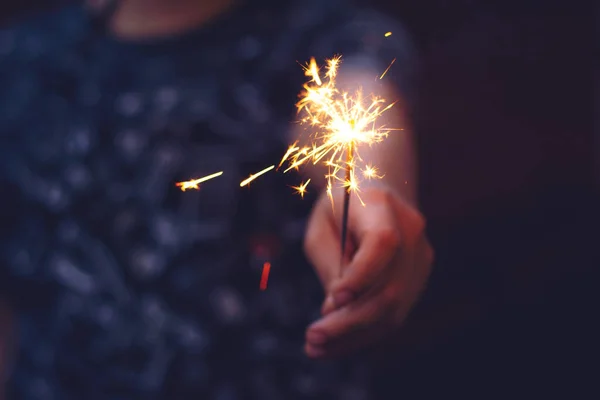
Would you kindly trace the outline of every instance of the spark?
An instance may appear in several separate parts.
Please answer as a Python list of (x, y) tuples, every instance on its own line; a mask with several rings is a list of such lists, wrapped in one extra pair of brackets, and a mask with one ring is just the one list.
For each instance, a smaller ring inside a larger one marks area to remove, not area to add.
[(271, 266), (271, 263), (267, 261), (268, 262), (264, 262), (263, 267), (260, 283), (260, 290), (264, 291), (265, 290), (267, 289), (268, 280)]
[(381, 75), (379, 78), (381, 80), (387, 73), (395, 62), (396, 60), (396, 58), (394, 58), (383, 73)]
[[(359, 189), (359, 183), (355, 171), (362, 172), (362, 176), (369, 179), (381, 177), (375, 173), (372, 166), (362, 167), (359, 147), (366, 145), (371, 146), (384, 140), (392, 129), (377, 125), (378, 118), (395, 104), (387, 104), (383, 98), (373, 95), (365, 97), (359, 87), (353, 94), (337, 89), (336, 80), (342, 56), (336, 56), (327, 60), (323, 73), (313, 57), (303, 68), (305, 75), (310, 78), (304, 85), (297, 105), (298, 112), (303, 114), (298, 123), (308, 125), (313, 132), (310, 136), (308, 145), (300, 146), (298, 140), (290, 146), (277, 166), (272, 165), (251, 175), (240, 183), (240, 187), (246, 186), (260, 176), (274, 169), (278, 170), (287, 162), (284, 172), (297, 169), (306, 164), (324, 164), (330, 170), (325, 176), (327, 183), (327, 194), (332, 199), (334, 182), (350, 191), (357, 193)], [(198, 189), (200, 183), (223, 174), (220, 172), (203, 178), (177, 183), (181, 190)], [(394, 58), (380, 78), (384, 77), (396, 60)], [(306, 186), (295, 187), (302, 196), (305, 191)], [(345, 177), (340, 176), (341, 171), (347, 172)]]
[(372, 178), (380, 179), (384, 176), (379, 175), (378, 169), (372, 165), (368, 165), (364, 168), (363, 172), (363, 176), (368, 179), (374, 179)]
[[(306, 126), (310, 133), (307, 145), (301, 145), (299, 140), (290, 146), (277, 165), (272, 165), (250, 175), (240, 183), (240, 187), (245, 186), (264, 174), (272, 170), (279, 171), (283, 166), (283, 173), (293, 170), (298, 170), (301, 166), (321, 164), (329, 169), (325, 179), (327, 183), (326, 192), (334, 207), (333, 195), (334, 183), (344, 190), (344, 200), (341, 235), (341, 249), (344, 254), (347, 235), (350, 194), (354, 193), (363, 206), (364, 204), (359, 196), (360, 188), (359, 176), (369, 179), (381, 178), (376, 168), (371, 165), (364, 165), (359, 151), (363, 147), (370, 147), (383, 141), (393, 129), (387, 129), (378, 122), (379, 117), (396, 104), (374, 95), (364, 96), (361, 87), (351, 94), (336, 87), (336, 80), (342, 56), (336, 56), (327, 60), (323, 73), (313, 57), (303, 68), (308, 80), (304, 85), (296, 106), (300, 117), (298, 122)], [(198, 189), (198, 184), (223, 174), (220, 172), (206, 177), (176, 184), (184, 191), (191, 188)], [(266, 290), (271, 263), (264, 262), (260, 285), (261, 290)], [(304, 196), (310, 179), (294, 188), (300, 196)], [(396, 60), (394, 59), (379, 78), (384, 77)], [(384, 35), (390, 37), (391, 31)]]
[[(327, 183), (327, 192), (331, 199), (334, 186), (344, 187), (349, 191), (358, 192), (360, 183), (355, 171), (365, 173), (359, 150), (361, 146), (371, 146), (384, 140), (390, 131), (377, 124), (378, 118), (395, 104), (387, 104), (383, 98), (374, 95), (364, 96), (361, 88), (351, 94), (336, 87), (336, 80), (341, 62), (341, 55), (327, 60), (324, 69), (318, 66), (313, 57), (308, 64), (303, 66), (305, 73), (309, 80), (303, 87), (297, 106), (300, 115), (299, 123), (306, 125), (311, 132), (308, 145), (302, 147), (296, 142), (290, 146), (280, 162), (280, 166), (287, 162), (284, 172), (297, 169), (301, 166), (309, 164), (322, 164), (328, 167), (329, 171), (325, 176)], [(379, 175), (366, 172), (372, 179)], [(346, 171), (345, 177), (340, 172)]]
[(305, 197), (303, 196), (307, 193), (306, 188), (310, 182), (310, 179), (309, 179), (304, 183), (300, 184), (299, 186), (293, 187), (292, 188), (296, 190), (299, 195), (303, 198)]
[(326, 193), (327, 195), (330, 200), (333, 212), (334, 210), (335, 212), (335, 208), (333, 196), (333, 191), (332, 193), (333, 188), (330, 180), (327, 182)]
[(240, 184), (240, 187), (247, 185), (254, 180), (260, 176), (274, 169), (276, 165), (272, 165), (260, 171), (250, 175), (247, 179), (243, 180)]
[(193, 189), (198, 190), (199, 188), (199, 184), (222, 175), (224, 171), (222, 171), (196, 179), (185, 181), (180, 182), (176, 183), (176, 186), (180, 187), (181, 191), (185, 191), (189, 189)]
[(392, 32), (390, 31), (388, 32), (387, 32), (383, 35), (386, 37), (388, 37), (392, 35)]

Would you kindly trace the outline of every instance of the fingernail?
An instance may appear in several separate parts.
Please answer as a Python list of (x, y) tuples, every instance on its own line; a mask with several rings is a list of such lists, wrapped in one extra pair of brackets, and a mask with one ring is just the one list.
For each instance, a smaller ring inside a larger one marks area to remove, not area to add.
[(327, 337), (324, 333), (316, 331), (308, 331), (306, 335), (306, 339), (309, 344), (312, 345), (317, 346), (322, 345), (327, 341)]
[(354, 295), (351, 291), (347, 290), (344, 290), (334, 295), (334, 300), (336, 307), (340, 308), (346, 305), (352, 301), (354, 297)]

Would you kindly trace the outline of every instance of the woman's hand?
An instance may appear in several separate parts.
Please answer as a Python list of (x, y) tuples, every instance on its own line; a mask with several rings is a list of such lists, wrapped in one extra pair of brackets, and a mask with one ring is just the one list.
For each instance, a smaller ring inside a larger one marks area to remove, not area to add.
[(317, 358), (342, 356), (369, 346), (391, 334), (401, 325), (426, 283), (433, 260), (433, 252), (425, 235), (425, 222), (423, 216), (414, 208), (402, 200), (400, 196), (388, 188), (369, 188), (360, 194), (365, 206), (354, 197), (350, 203), (347, 250), (342, 267), (340, 262), (341, 202), (336, 200), (336, 210), (334, 211), (327, 196), (322, 196), (312, 212), (305, 239), (305, 249), (319, 276), (326, 292), (326, 296), (322, 309), (322, 318), (307, 328), (305, 351), (310, 357)]

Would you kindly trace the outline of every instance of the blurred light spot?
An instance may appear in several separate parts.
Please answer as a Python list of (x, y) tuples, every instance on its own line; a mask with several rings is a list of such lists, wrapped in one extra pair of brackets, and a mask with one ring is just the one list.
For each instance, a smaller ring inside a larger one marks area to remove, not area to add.
[(83, 166), (79, 165), (74, 165), (67, 168), (65, 172), (65, 177), (69, 184), (75, 189), (84, 189), (91, 181), (91, 176), (89, 172)]
[(137, 131), (131, 130), (126, 130), (119, 133), (116, 139), (116, 144), (121, 150), (124, 154), (130, 157), (135, 157), (139, 155), (145, 144), (145, 140)]
[(116, 107), (117, 111), (123, 115), (128, 116), (132, 116), (137, 114), (141, 111), (142, 107), (142, 100), (139, 94), (135, 93), (125, 93), (118, 98), (116, 102)]
[(236, 323), (242, 320), (246, 311), (239, 294), (231, 289), (227, 288), (219, 288), (212, 292), (211, 302), (218, 318), (227, 323)]
[(176, 246), (180, 241), (179, 232), (177, 229), (175, 222), (168, 217), (164, 215), (160, 215), (154, 218), (152, 225), (152, 230), (153, 236), (159, 244), (166, 246)]
[(156, 92), (155, 98), (155, 102), (160, 111), (170, 111), (177, 104), (179, 96), (177, 90), (171, 87), (163, 87)]
[(77, 127), (70, 132), (66, 141), (66, 149), (70, 154), (79, 155), (84, 155), (90, 150), (92, 141), (91, 134), (88, 128), (82, 127)]
[(247, 36), (240, 41), (238, 49), (238, 52), (241, 58), (248, 60), (256, 58), (259, 54), (261, 49), (261, 45), (259, 41), (255, 38), (251, 36)]
[(166, 264), (163, 255), (148, 249), (141, 249), (133, 252), (131, 262), (132, 270), (139, 279), (149, 279), (157, 276), (163, 271)]
[(55, 255), (50, 262), (50, 267), (54, 272), (59, 282), (65, 286), (80, 293), (89, 294), (94, 290), (94, 282), (92, 276), (82, 270), (70, 260), (61, 255)]

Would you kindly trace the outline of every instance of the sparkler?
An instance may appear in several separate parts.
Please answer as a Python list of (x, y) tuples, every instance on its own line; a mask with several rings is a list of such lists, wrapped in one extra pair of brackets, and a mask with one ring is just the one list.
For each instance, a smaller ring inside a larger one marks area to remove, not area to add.
[[(327, 60), (324, 75), (313, 57), (303, 68), (309, 80), (304, 85), (297, 105), (298, 113), (304, 115), (298, 122), (309, 126), (312, 133), (309, 137), (309, 145), (300, 145), (298, 141), (290, 146), (277, 166), (272, 165), (251, 175), (239, 184), (244, 187), (260, 176), (272, 170), (278, 170), (286, 164), (283, 173), (297, 169), (308, 164), (322, 164), (329, 170), (325, 177), (327, 183), (326, 192), (333, 204), (334, 182), (344, 189), (344, 197), (341, 234), (342, 261), (347, 241), (348, 217), (351, 194), (355, 194), (362, 205), (365, 205), (359, 194), (359, 175), (367, 179), (380, 178), (375, 167), (364, 164), (359, 152), (360, 147), (373, 145), (383, 141), (391, 130), (377, 124), (378, 118), (395, 104), (387, 104), (383, 98), (373, 95), (366, 98), (359, 87), (352, 95), (336, 87), (336, 80), (341, 60), (341, 55)], [(182, 190), (191, 188), (198, 189), (198, 183), (219, 176), (214, 174), (197, 180), (178, 183)], [(294, 188), (302, 197), (305, 193), (309, 180)], [(394, 59), (378, 79), (382, 79), (396, 60)], [(271, 264), (265, 264), (263, 273), (267, 275)], [(386, 32), (385, 37), (390, 36), (392, 32)]]
[[(372, 95), (369, 99), (365, 99), (360, 88), (352, 95), (339, 89), (335, 84), (342, 57), (338, 56), (328, 60), (323, 77), (314, 58), (304, 67), (305, 75), (310, 78), (306, 84), (297, 104), (298, 112), (305, 115), (299, 122), (311, 126), (310, 146), (299, 146), (297, 142), (290, 146), (279, 164), (280, 168), (286, 161), (288, 165), (284, 172), (297, 169), (302, 165), (310, 163), (314, 165), (321, 163), (328, 167), (328, 172), (325, 176), (327, 183), (327, 193), (333, 203), (333, 184), (336, 182), (344, 188), (344, 193), (341, 238), (342, 261), (347, 240), (348, 216), (351, 194), (355, 193), (360, 202), (364, 205), (359, 195), (359, 182), (355, 172), (360, 170), (366, 179), (381, 178), (374, 167), (370, 165), (363, 166), (358, 147), (367, 145), (371, 146), (382, 141), (388, 136), (389, 130), (377, 125), (378, 118), (395, 104), (387, 104), (383, 98)], [(295, 189), (302, 195), (306, 188), (304, 184)], [(390, 65), (379, 78), (382, 79), (396, 59)], [(339, 176), (345, 171), (344, 177)]]

